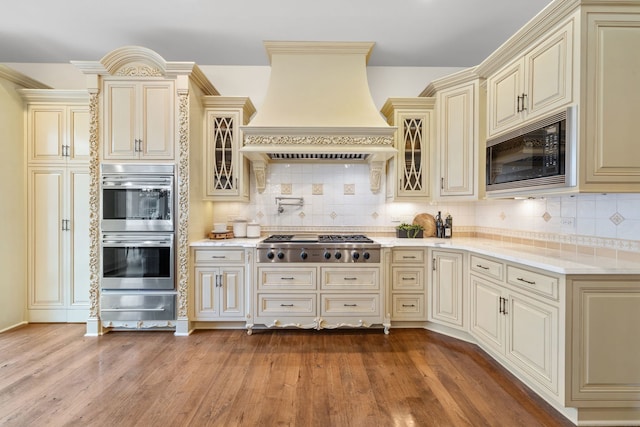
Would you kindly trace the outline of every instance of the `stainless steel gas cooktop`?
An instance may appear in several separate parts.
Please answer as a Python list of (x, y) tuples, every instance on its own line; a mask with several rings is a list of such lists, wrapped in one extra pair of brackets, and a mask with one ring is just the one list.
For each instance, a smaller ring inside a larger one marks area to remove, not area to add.
[(298, 263), (302, 262), (311, 263), (329, 263), (380, 263), (380, 245), (364, 235), (341, 235), (293, 234), (291, 235), (272, 235), (263, 240), (257, 247), (257, 263)]

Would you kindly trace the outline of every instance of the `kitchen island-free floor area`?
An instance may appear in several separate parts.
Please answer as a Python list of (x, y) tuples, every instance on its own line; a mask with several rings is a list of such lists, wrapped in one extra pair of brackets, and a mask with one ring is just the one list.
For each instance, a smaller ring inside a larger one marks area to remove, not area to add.
[(176, 337), (170, 332), (113, 332), (100, 337), (84, 337), (85, 324), (33, 324), (0, 335), (0, 426), (15, 426), (341, 426), (541, 426), (572, 425), (474, 345), (420, 329), (394, 329), (387, 337), (379, 330), (302, 331), (298, 330), (255, 331), (253, 337), (240, 330), (200, 330), (187, 337)]

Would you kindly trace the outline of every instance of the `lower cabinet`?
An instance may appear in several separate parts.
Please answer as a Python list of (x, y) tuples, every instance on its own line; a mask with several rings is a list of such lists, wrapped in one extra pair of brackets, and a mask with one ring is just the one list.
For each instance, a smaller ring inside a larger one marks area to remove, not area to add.
[[(560, 315), (561, 311), (559, 301), (552, 298), (544, 298), (533, 292), (512, 286), (508, 281), (500, 281), (473, 271), (470, 275), (470, 332), (482, 347), (504, 362), (506, 366), (527, 382), (537, 385), (537, 389), (560, 403), (564, 400), (564, 388), (561, 383), (560, 361), (564, 359), (560, 341), (561, 333)], [(538, 285), (546, 286), (538, 281), (546, 278), (548, 282), (555, 282), (555, 296), (559, 295), (558, 288), (561, 284), (559, 278), (545, 275), (518, 267), (507, 265), (507, 270), (515, 268), (519, 279)], [(500, 263), (495, 260), (486, 260), (495, 263)]]
[(466, 329), (465, 305), (463, 264), (464, 254), (458, 251), (430, 250), (431, 276), (428, 289), (429, 302), (428, 321), (459, 329)]
[[(368, 327), (382, 324), (388, 333), (388, 320), (384, 319), (382, 303), (384, 298), (380, 283), (380, 267), (325, 267), (318, 265), (306, 265), (298, 267), (267, 266), (257, 268), (257, 282), (255, 287), (253, 323), (272, 327), (292, 327), (310, 329), (331, 329), (341, 327)], [(250, 334), (253, 326), (247, 325)]]
[(34, 166), (28, 168), (28, 237), (27, 241), (28, 259), (28, 318), (30, 322), (86, 322), (89, 312), (89, 171), (83, 167)]
[(390, 288), (391, 320), (395, 322), (402, 321), (427, 321), (426, 277), (425, 275), (426, 255), (427, 250), (423, 248), (406, 248), (398, 247), (391, 250)]
[(245, 255), (243, 249), (194, 249), (194, 298), (193, 319), (199, 321), (239, 321), (244, 320), (246, 314), (245, 293)]

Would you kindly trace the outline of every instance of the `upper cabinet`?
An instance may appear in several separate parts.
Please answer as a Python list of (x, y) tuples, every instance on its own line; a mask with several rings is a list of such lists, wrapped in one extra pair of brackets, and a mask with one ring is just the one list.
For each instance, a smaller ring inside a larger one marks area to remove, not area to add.
[(477, 76), (474, 68), (469, 68), (433, 82), (422, 92), (421, 96), (436, 97), (436, 137), (434, 171), (434, 199), (475, 200), (483, 196), (484, 154), (485, 90), (483, 86), (484, 81)]
[(175, 107), (174, 82), (170, 80), (117, 80), (104, 80), (103, 98), (104, 104), (104, 142), (103, 159), (108, 160), (170, 160), (175, 158), (174, 139)]
[(89, 158), (89, 118), (88, 95), (86, 91), (23, 90), (21, 94), (27, 102), (27, 159), (29, 163), (63, 164), (86, 163)]
[(203, 159), (204, 163), (204, 195), (205, 199), (232, 201), (249, 201), (249, 174), (250, 170), (248, 160), (239, 152), (242, 142), (242, 137), (240, 126), (246, 125), (251, 117), (255, 113), (255, 109), (249, 98), (241, 97), (208, 96), (203, 98), (203, 102), (205, 110)]
[(640, 104), (635, 94), (640, 93), (640, 65), (637, 55), (632, 54), (640, 45), (640, 2), (590, 2), (573, 0), (569, 1), (554, 1), (477, 67), (478, 74), (487, 79), (487, 137), (492, 138), (517, 129), (561, 111), (571, 105), (577, 107), (577, 148), (574, 159), (577, 186), (568, 190), (572, 192), (640, 192), (640, 149), (637, 143), (637, 119), (640, 115)]
[(395, 138), (395, 147), (398, 151), (394, 157), (388, 160), (386, 194), (387, 199), (397, 201), (425, 200), (430, 197), (431, 151), (431, 142), (434, 134), (435, 98), (389, 98), (381, 109), (389, 124), (397, 127)]
[(526, 53), (508, 64), (487, 79), (488, 97), (489, 137), (493, 136), (572, 102), (573, 52), (574, 22), (573, 18), (532, 45)]

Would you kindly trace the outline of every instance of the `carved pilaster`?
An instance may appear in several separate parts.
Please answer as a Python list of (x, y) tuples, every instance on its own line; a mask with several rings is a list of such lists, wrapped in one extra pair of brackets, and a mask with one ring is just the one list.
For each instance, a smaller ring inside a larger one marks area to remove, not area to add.
[(89, 253), (89, 315), (90, 319), (98, 319), (99, 315), (99, 296), (100, 274), (99, 262), (100, 258), (100, 243), (99, 214), (100, 200), (99, 185), (100, 181), (99, 158), (99, 121), (98, 117), (99, 99), (98, 91), (90, 93), (89, 108), (90, 121), (89, 134), (89, 173), (90, 177), (89, 194), (89, 238), (90, 242)]
[(188, 232), (189, 210), (189, 95), (187, 91), (180, 91), (178, 94), (179, 110), (179, 141), (178, 176), (178, 216), (177, 239), (177, 257), (178, 273), (177, 277), (178, 291), (178, 304), (177, 315), (178, 319), (183, 318), (187, 318), (188, 308), (188, 280), (189, 276), (188, 265)]

